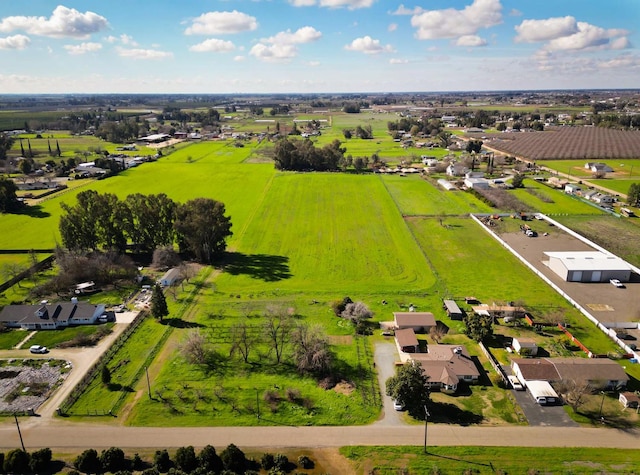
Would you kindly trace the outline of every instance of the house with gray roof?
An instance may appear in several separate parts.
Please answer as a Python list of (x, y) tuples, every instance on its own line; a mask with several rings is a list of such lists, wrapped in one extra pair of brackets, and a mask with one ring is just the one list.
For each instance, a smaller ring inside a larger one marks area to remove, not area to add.
[(100, 316), (105, 313), (105, 304), (95, 305), (83, 302), (64, 302), (52, 304), (44, 303), (36, 305), (7, 305), (0, 312), (0, 322), (9, 328), (21, 328), (27, 330), (41, 330), (63, 328), (69, 326), (95, 324)]

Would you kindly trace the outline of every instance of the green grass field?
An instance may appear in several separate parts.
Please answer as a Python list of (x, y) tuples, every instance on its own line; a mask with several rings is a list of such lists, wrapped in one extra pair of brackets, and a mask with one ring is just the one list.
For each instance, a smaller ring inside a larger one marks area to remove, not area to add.
[(425, 474), (436, 474), (448, 475), (465, 473), (482, 474), (532, 474), (536, 473), (553, 474), (601, 474), (605, 473), (634, 474), (640, 470), (640, 456), (637, 450), (581, 448), (570, 447), (554, 448), (516, 447), (448, 447), (428, 446), (428, 454), (424, 454), (423, 446), (403, 447), (377, 446), (373, 447), (343, 447), (340, 452), (355, 464), (356, 473), (394, 474), (403, 473), (410, 475)]

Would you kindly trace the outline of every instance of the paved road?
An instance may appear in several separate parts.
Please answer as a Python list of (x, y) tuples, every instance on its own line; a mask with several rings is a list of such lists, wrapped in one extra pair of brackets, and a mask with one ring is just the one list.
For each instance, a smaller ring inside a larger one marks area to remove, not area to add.
[[(25, 445), (29, 451), (39, 447), (48, 447), (59, 450), (93, 447), (99, 450), (113, 446), (128, 448), (178, 447), (189, 445), (200, 447), (209, 444), (220, 447), (233, 443), (241, 447), (337, 447), (353, 445), (422, 445), (424, 438), (424, 426), (418, 425), (396, 427), (379, 425), (338, 427), (236, 427), (214, 428), (175, 428), (127, 427), (73, 423), (66, 421), (43, 420), (42, 424), (32, 422), (38, 418), (24, 419), (20, 422)], [(428, 429), (428, 444), (434, 446), (504, 446), (637, 448), (640, 441), (640, 432), (585, 428), (501, 426), (493, 427), (462, 427), (453, 425), (429, 424)], [(0, 427), (0, 446), (3, 450), (18, 447), (20, 443), (15, 424), (10, 420)]]

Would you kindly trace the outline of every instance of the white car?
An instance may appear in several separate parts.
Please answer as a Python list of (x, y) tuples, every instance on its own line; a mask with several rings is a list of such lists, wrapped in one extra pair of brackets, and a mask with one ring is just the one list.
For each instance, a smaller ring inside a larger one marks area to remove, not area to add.
[(524, 387), (520, 382), (517, 377), (513, 375), (508, 375), (508, 379), (514, 390), (519, 391), (525, 390), (524, 389)]
[(44, 346), (36, 345), (32, 345), (30, 348), (30, 352), (36, 354), (44, 354), (48, 352), (48, 349)]
[(616, 279), (610, 279), (610, 283), (616, 287), (619, 288), (624, 288), (625, 286), (620, 280)]
[(398, 411), (402, 411), (404, 410), (404, 406), (395, 400), (394, 399), (393, 404), (394, 410)]

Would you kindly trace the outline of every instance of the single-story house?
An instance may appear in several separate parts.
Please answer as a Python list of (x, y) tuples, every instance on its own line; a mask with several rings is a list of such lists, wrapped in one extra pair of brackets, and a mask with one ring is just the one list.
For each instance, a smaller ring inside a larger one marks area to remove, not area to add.
[(443, 307), (446, 311), (448, 316), (453, 320), (462, 320), (464, 314), (455, 301), (446, 299), (443, 302)]
[(621, 392), (619, 395), (619, 400), (624, 408), (638, 408), (640, 404), (640, 397), (632, 392)]
[(513, 337), (512, 347), (514, 351), (520, 354), (530, 356), (536, 356), (538, 351), (538, 347), (536, 343), (533, 339), (529, 338), (521, 337)]
[(0, 322), (10, 328), (20, 328), (28, 330), (36, 330), (53, 329), (75, 325), (95, 324), (100, 316), (105, 313), (105, 304), (94, 305), (82, 302), (64, 302), (55, 304), (42, 303), (38, 305), (7, 305), (0, 312)]
[(446, 170), (446, 175), (449, 176), (463, 176), (467, 173), (468, 169), (467, 167), (460, 163), (451, 162), (447, 167)]
[(559, 357), (557, 358), (514, 358), (511, 363), (514, 374), (526, 385), (527, 381), (532, 380), (546, 381), (552, 383), (567, 381), (585, 382), (591, 384), (594, 388), (615, 389), (624, 387), (628, 384), (629, 378), (623, 368), (617, 363), (607, 358), (571, 358)]
[(419, 353), (419, 343), (413, 329), (407, 328), (408, 329), (396, 330), (395, 333), (395, 337), (396, 341), (399, 351), (406, 353)]
[(169, 287), (180, 280), (181, 276), (180, 268), (175, 267), (175, 268), (170, 269), (163, 275), (159, 281), (160, 285), (164, 287)]
[(605, 254), (599, 251), (570, 251), (566, 252), (543, 252), (549, 258), (548, 267), (561, 278), (568, 282), (607, 282), (611, 279), (617, 279), (623, 282), (629, 282), (632, 270), (629, 264), (619, 257)]
[(562, 178), (556, 177), (550, 177), (548, 180), (549, 185), (553, 186), (555, 188), (564, 189), (565, 187), (569, 182), (568, 180)]
[(592, 201), (598, 204), (611, 204), (615, 202), (615, 198), (610, 195), (602, 193), (597, 193), (591, 197)]
[(469, 384), (477, 383), (480, 373), (474, 361), (464, 346), (458, 345), (429, 345), (426, 353), (417, 353), (411, 355), (411, 359), (420, 363), (424, 372), (428, 377), (428, 385), (430, 389), (437, 390), (447, 393), (455, 393), (461, 380)]
[(614, 171), (611, 167), (603, 163), (597, 163), (589, 162), (585, 164), (585, 169), (590, 170), (590, 171), (595, 173), (600, 172), (605, 172), (609, 173)]
[(435, 327), (436, 323), (434, 315), (429, 312), (394, 312), (394, 325), (396, 329), (400, 330), (409, 328), (418, 333), (423, 332), (429, 332), (432, 327)]

